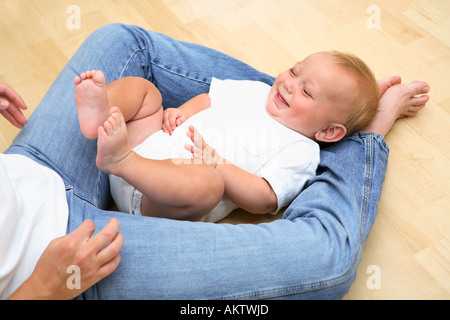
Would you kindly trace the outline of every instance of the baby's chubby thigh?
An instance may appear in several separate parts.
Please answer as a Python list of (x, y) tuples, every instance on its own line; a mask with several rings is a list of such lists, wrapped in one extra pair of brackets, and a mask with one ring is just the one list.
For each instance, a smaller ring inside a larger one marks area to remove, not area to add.
[(141, 144), (147, 139), (156, 133), (162, 130), (163, 114), (163, 108), (161, 107), (152, 114), (148, 116), (136, 119), (132, 119), (127, 122), (127, 127), (129, 144), (131, 148), (135, 148)]

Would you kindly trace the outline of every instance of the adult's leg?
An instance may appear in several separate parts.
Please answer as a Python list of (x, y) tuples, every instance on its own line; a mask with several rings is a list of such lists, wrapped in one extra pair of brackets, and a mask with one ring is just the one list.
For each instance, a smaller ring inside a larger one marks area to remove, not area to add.
[(142, 217), (107, 212), (83, 207), (78, 210), (84, 215), (71, 216), (71, 226), (76, 226), (87, 218), (94, 220), (99, 231), (113, 215), (119, 219), (125, 242), (121, 252), (121, 262), (117, 270), (85, 293), (82, 298), (91, 299), (334, 299), (344, 297), (355, 278), (364, 242), (375, 219), (389, 151), (380, 135), (361, 132), (322, 152), (322, 160), (318, 175), (287, 210), (284, 219), (270, 223), (257, 225), (237, 225), (202, 223)]

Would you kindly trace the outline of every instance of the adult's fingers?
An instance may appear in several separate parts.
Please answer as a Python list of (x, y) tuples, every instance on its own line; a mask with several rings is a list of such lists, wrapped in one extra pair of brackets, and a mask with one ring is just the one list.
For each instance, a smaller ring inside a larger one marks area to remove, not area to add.
[(119, 221), (115, 218), (112, 218), (104, 228), (95, 235), (89, 240), (89, 243), (92, 249), (96, 252), (98, 252), (109, 243), (114, 240), (114, 239), (119, 232), (120, 225)]
[(91, 237), (95, 230), (95, 223), (91, 220), (88, 219), (83, 222), (80, 226), (71, 233), (72, 236), (77, 237), (84, 240), (88, 240)]
[(0, 84), (0, 96), (2, 96), (6, 98), (15, 105), (21, 109), (25, 110), (27, 107), (25, 103), (18, 93), (12, 89), (9, 85), (4, 84)]
[(27, 122), (27, 121), (25, 117), (22, 113), (22, 112), (16, 105), (9, 101), (0, 99), (5, 105), (8, 105), (5, 107), (0, 107), (0, 112), (10, 123), (19, 128), (22, 128)]
[(116, 255), (113, 259), (109, 260), (108, 262), (104, 264), (98, 269), (97, 276), (97, 282), (109, 275), (116, 269), (119, 264), (121, 260), (121, 259), (120, 255)]
[(20, 129), (23, 128), (23, 127), (26, 122), (25, 116), (20, 122), (7, 110), (0, 110), (0, 114), (6, 119), (14, 126)]
[[(119, 253), (122, 247), (124, 242), (124, 238), (122, 234), (118, 232), (113, 240), (97, 254), (97, 261), (100, 267), (99, 270), (101, 272), (106, 272), (113, 266), (117, 267), (118, 262), (120, 261), (120, 257)], [(107, 271), (101, 271), (105, 269)]]

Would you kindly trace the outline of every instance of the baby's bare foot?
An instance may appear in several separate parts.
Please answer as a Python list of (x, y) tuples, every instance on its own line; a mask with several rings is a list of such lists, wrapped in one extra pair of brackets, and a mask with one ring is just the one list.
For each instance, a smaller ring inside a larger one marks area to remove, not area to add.
[(108, 117), (110, 108), (107, 95), (105, 78), (103, 72), (94, 70), (90, 71), (87, 71), (74, 79), (75, 87), (75, 97), (81, 131), (84, 136), (89, 139), (96, 139), (99, 126), (101, 126)]
[(98, 140), (97, 144), (98, 146), (96, 163), (98, 168), (102, 171), (106, 173), (118, 174), (121, 168), (133, 152), (128, 145), (128, 136), (126, 124), (122, 114), (116, 106), (110, 109), (110, 115), (101, 127), (98, 128)]
[(416, 81), (406, 84), (396, 84), (387, 87), (380, 100), (377, 113), (372, 121), (363, 131), (375, 132), (385, 136), (392, 127), (396, 120), (405, 117), (415, 116), (420, 110), (424, 108), (429, 99), (429, 95), (423, 95), (429, 92), (429, 85), (422, 81)]

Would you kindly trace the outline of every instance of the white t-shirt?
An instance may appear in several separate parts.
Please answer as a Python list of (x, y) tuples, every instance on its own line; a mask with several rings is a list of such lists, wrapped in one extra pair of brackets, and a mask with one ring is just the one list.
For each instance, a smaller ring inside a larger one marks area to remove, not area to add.
[(19, 287), (31, 274), (39, 258), (51, 240), (66, 234), (68, 218), (68, 208), (64, 184), (61, 178), (53, 171), (22, 155), (10, 155), (0, 154), (0, 299), (5, 299)]
[[(290, 203), (299, 193), (306, 182), (315, 175), (316, 169), (319, 162), (320, 149), (316, 142), (284, 126), (272, 118), (266, 111), (267, 100), (271, 87), (265, 83), (253, 81), (220, 80), (213, 78), (210, 89), (211, 107), (192, 116), (181, 125), (170, 135), (160, 131), (147, 138), (142, 144), (136, 147), (134, 151), (144, 157), (154, 159), (185, 158), (192, 158), (191, 153), (184, 149), (184, 144), (193, 144), (186, 135), (190, 125), (194, 125), (203, 137), (206, 143), (212, 146), (222, 157), (248, 172), (259, 176), (268, 181), (277, 196), (278, 202), (278, 207), (274, 214)], [(221, 202), (203, 221), (218, 221), (238, 207), (224, 197)], [(132, 192), (126, 192), (124, 187), (119, 187), (118, 179), (112, 179), (112, 194), (126, 194), (130, 199)], [(130, 203), (116, 199), (116, 203)]]

